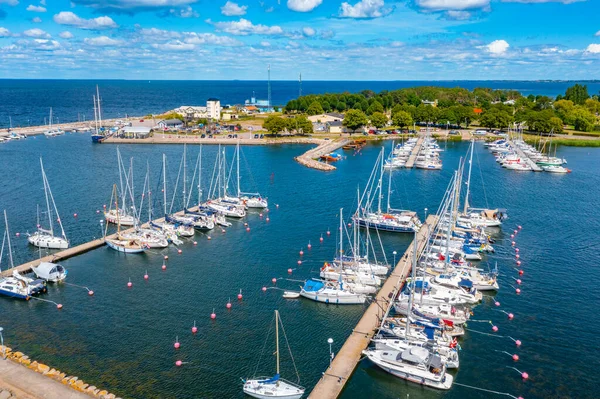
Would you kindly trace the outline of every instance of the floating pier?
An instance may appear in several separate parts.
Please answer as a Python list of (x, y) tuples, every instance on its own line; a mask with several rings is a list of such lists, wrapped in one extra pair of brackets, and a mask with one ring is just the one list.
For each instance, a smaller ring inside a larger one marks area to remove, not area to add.
[(537, 172), (541, 172), (544, 170), (539, 166), (524, 153), (520, 147), (514, 144), (511, 140), (507, 140), (507, 142), (511, 147), (519, 156), (533, 171)]
[[(352, 374), (362, 355), (362, 351), (367, 348), (373, 336), (380, 324), (395, 295), (404, 283), (412, 268), (412, 255), (415, 242), (413, 241), (399, 261), (371, 304), (366, 311), (332, 362), (310, 394), (308, 399), (333, 399), (338, 397)], [(417, 252), (420, 256), (426, 245), (428, 232), (432, 229), (428, 226), (434, 226), (437, 219), (436, 215), (430, 215), (417, 234), (418, 240)]]
[(413, 168), (417, 157), (419, 154), (424, 141), (424, 136), (420, 136), (418, 139), (416, 144), (412, 150), (410, 155), (405, 165), (405, 168)]

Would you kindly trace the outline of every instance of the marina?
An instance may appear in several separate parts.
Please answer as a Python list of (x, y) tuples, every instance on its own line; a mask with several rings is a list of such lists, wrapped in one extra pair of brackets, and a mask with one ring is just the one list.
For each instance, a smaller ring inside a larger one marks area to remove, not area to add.
[[(328, 369), (327, 338), (333, 337), (334, 343), (334, 364), (339, 355), (340, 365), (348, 352), (343, 344), (349, 336), (351, 340), (360, 338), (361, 344), (353, 348), (354, 360), (369, 342), (364, 333), (369, 332), (369, 338), (373, 335), (378, 322), (384, 313), (385, 306), (380, 307), (374, 302), (365, 308), (358, 306), (354, 309), (348, 308), (337, 308), (329, 305), (313, 303), (303, 298), (289, 299), (283, 297), (277, 288), (291, 292), (296, 284), (292, 282), (286, 282), (286, 278), (291, 280), (315, 277), (313, 270), (323, 264), (316, 259), (327, 259), (332, 253), (331, 244), (336, 241), (335, 233), (328, 237), (325, 230), (335, 230), (336, 218), (332, 213), (331, 206), (315, 205), (308, 214), (306, 209), (290, 212), (282, 212), (296, 201), (303, 201), (305, 196), (294, 200), (281, 192), (273, 198), (273, 189), (265, 189), (265, 184), (270, 186), (269, 177), (273, 171), (253, 163), (253, 176), (267, 176), (259, 191), (269, 198), (270, 202), (269, 222), (259, 217), (257, 213), (249, 214), (246, 221), (251, 230), (247, 232), (243, 222), (234, 224), (225, 234), (219, 230), (211, 234), (213, 239), (209, 241), (204, 233), (192, 239), (198, 242), (197, 246), (189, 240), (181, 246), (158, 251), (150, 251), (142, 255), (119, 255), (115, 252), (101, 247), (103, 240), (81, 241), (80, 235), (73, 228), (80, 229), (82, 224), (89, 226), (88, 230), (100, 232), (96, 210), (102, 209), (102, 204), (108, 202), (112, 180), (119, 178), (115, 168), (107, 163), (104, 167), (111, 171), (112, 178), (104, 177), (104, 192), (86, 205), (89, 211), (83, 211), (80, 205), (75, 208), (64, 201), (66, 190), (55, 183), (55, 170), (53, 165), (45, 165), (48, 178), (53, 185), (53, 193), (62, 217), (66, 235), (74, 244), (63, 252), (57, 252), (61, 258), (44, 256), (45, 260), (58, 261), (70, 271), (66, 282), (89, 287), (95, 292), (93, 297), (87, 296), (85, 291), (66, 285), (48, 285), (49, 293), (39, 298), (51, 300), (64, 306), (60, 311), (54, 310), (52, 305), (36, 301), (30, 301), (31, 310), (21, 309), (37, 318), (57, 317), (61, 320), (76, 316), (81, 322), (96, 325), (98, 329), (94, 336), (101, 336), (106, 333), (104, 328), (89, 318), (96, 314), (94, 308), (108, 300), (109, 291), (127, 290), (126, 284), (129, 280), (133, 283), (127, 295), (135, 297), (139, 290), (147, 291), (142, 285), (153, 286), (161, 280), (171, 281), (184, 287), (188, 286), (186, 276), (201, 272), (210, 275), (214, 282), (209, 284), (210, 290), (194, 294), (202, 298), (223, 297), (220, 301), (208, 301), (199, 312), (175, 297), (167, 297), (170, 302), (177, 305), (178, 309), (172, 317), (165, 313), (170, 308), (157, 304), (150, 307), (164, 318), (156, 332), (148, 333), (153, 337), (142, 338), (147, 345), (158, 338), (166, 347), (171, 339), (158, 331), (171, 331), (173, 325), (179, 325), (178, 335), (186, 356), (180, 355), (173, 357), (167, 353), (161, 354), (151, 362), (151, 368), (158, 371), (168, 364), (173, 368), (173, 377), (186, 380), (188, 374), (190, 379), (187, 386), (193, 386), (192, 374), (204, 374), (204, 365), (200, 368), (194, 365), (196, 359), (201, 358), (208, 348), (203, 345), (199, 347), (185, 336), (185, 330), (189, 331), (194, 319), (203, 335), (203, 341), (228, 346), (218, 335), (234, 327), (243, 329), (245, 337), (248, 333), (241, 323), (245, 315), (258, 318), (257, 323), (267, 325), (273, 314), (266, 310), (271, 309), (274, 301), (279, 309), (289, 337), (289, 342), (298, 366), (302, 384), (312, 396), (328, 379), (333, 392), (337, 391), (342, 398), (357, 395), (366, 394), (365, 389), (369, 392), (379, 392), (385, 397), (392, 397), (400, 388), (413, 396), (418, 394), (418, 388), (400, 384), (381, 375), (382, 371), (375, 372), (378, 380), (388, 381), (382, 384), (367, 383), (364, 378), (366, 372), (373, 375), (375, 366), (369, 364), (369, 360), (362, 360), (356, 366), (356, 371), (352, 373), (355, 363), (349, 363), (348, 370), (344, 372), (351, 377), (341, 383), (335, 378), (326, 374), (341, 375)], [(538, 329), (530, 329), (520, 321), (526, 308), (517, 313), (516, 309), (525, 306), (519, 296), (509, 294), (511, 284), (517, 286), (508, 271), (506, 276), (500, 278), (501, 293), (494, 296), (503, 304), (501, 308), (515, 313), (515, 320), (511, 321), (506, 320), (506, 315), (494, 309), (493, 304), (479, 305), (476, 311), (476, 320), (491, 319), (500, 329), (498, 334), (516, 337), (525, 343), (519, 353), (521, 358), (516, 366), (519, 370), (528, 372), (537, 379), (541, 378), (528, 358), (527, 354), (539, 353), (541, 343), (534, 344), (528, 336)], [(468, 376), (479, 375), (476, 370), (482, 366), (479, 357), (488, 358), (491, 369), (495, 369), (494, 364), (504, 357), (489, 348), (509, 350), (511, 343), (509, 339), (490, 337), (473, 332), (465, 331), (470, 337), (460, 342), (463, 352), (460, 364), (461, 371), (457, 382), (472, 385), (465, 381)], [(310, 195), (318, 196), (326, 183), (321, 176), (320, 171), (308, 171), (294, 162), (292, 154), (303, 153), (306, 149), (289, 145), (276, 153), (266, 147), (247, 147), (244, 151), (248, 157), (255, 151), (268, 151), (264, 155), (292, 168), (293, 173), (285, 177), (276, 171), (273, 183), (282, 187), (288, 181), (301, 182), (303, 173), (315, 173), (310, 178), (317, 181), (317, 186), (310, 191)], [(348, 173), (355, 174), (358, 167), (362, 171), (355, 181), (350, 180), (342, 186), (347, 193), (356, 192), (356, 183), (360, 181), (364, 183), (365, 175), (373, 166), (376, 157), (380, 155), (380, 146), (366, 146), (361, 157), (350, 157), (344, 162), (338, 163), (337, 173), (341, 173), (348, 178)], [(416, 170), (401, 178), (404, 182), (396, 181), (398, 171), (394, 171), (392, 178), (397, 184), (421, 184), (425, 190), (418, 201), (418, 205), (409, 208), (416, 210), (426, 208), (434, 209), (443, 193), (436, 188), (447, 183), (448, 175), (442, 176), (435, 184), (427, 183)], [(8, 214), (14, 239), (15, 254), (23, 265), (19, 268), (24, 274), (31, 265), (36, 265), (37, 249), (32, 248), (29, 253), (30, 259), (23, 259), (23, 255), (28, 251), (22, 238), (15, 238), (15, 232), (23, 232), (35, 217), (35, 208), (29, 210), (27, 217), (15, 217), (9, 208)], [(236, 257), (224, 255), (232, 241), (251, 251), (265, 264), (282, 265), (262, 269), (255, 266), (251, 269), (258, 275), (247, 282), (246, 276), (235, 271)], [(496, 192), (494, 204), (507, 204), (509, 196), (498, 196), (498, 187), (493, 183), (500, 175), (494, 174), (494, 161), (486, 163), (482, 146), (476, 143), (475, 147), (473, 179), (478, 180), (478, 167), (486, 167), (486, 190)], [(320, 349), (311, 354), (300, 348), (303, 342), (301, 325), (307, 321), (303, 315), (297, 320), (289, 319), (289, 311), (307, 312), (311, 319), (317, 319), (316, 331)], [(475, 385), (530, 397), (536, 397), (535, 392), (529, 391), (528, 382), (516, 384), (514, 371), (502, 367), (507, 370), (500, 373), (506, 376), (499, 379), (498, 384), (508, 384), (515, 387), (511, 389), (502, 388), (489, 379)], [(266, 254), (259, 254), (253, 249), (256, 244), (266, 248), (273, 247), (268, 236), (260, 237), (272, 229), (289, 236), (289, 244), (284, 245), (290, 256), (283, 255), (283, 263), (280, 257)], [(522, 223), (527, 231), (518, 241), (523, 261), (529, 264), (536, 262), (527, 255), (529, 245), (536, 247), (528, 236), (532, 233), (526, 223), (526, 211), (522, 208), (510, 206), (510, 220), (514, 219)], [(78, 373), (88, 382), (100, 385), (124, 397), (137, 396), (129, 394), (126, 386), (117, 383), (101, 384), (95, 379), (93, 370), (84, 365)], [(47, 355), (37, 351), (36, 346), (19, 339), (20, 346), (25, 352), (33, 354), (55, 367), (67, 370), (70, 364), (57, 357)], [(320, 222), (316, 232), (311, 229), (303, 228), (293, 234), (284, 227), (298, 219), (307, 218), (315, 212), (327, 223)], [(402, 253), (405, 247), (410, 262), (410, 247), (411, 236), (383, 235), (384, 246)], [(525, 266), (521, 296), (529, 297), (543, 294), (528, 288), (528, 279), (537, 279), (542, 278), (533, 266)], [(445, 162), (458, 165), (458, 158), (469, 158), (469, 149), (464, 145), (456, 145), (446, 152)], [(152, 318), (143, 311), (132, 316), (127, 308), (123, 308), (115, 313), (116, 318), (123, 316), (133, 317), (132, 324), (141, 326)], [(64, 140), (73, 144), (87, 142), (86, 136), (68, 135), (51, 139), (52, 144), (46, 151), (61, 148), (59, 140)], [(495, 245), (500, 269), (510, 269), (515, 261), (503, 261), (510, 244)], [(399, 267), (384, 284), (378, 298), (385, 297), (397, 283), (396, 273), (401, 272)], [(183, 148), (179, 146), (163, 146), (159, 151), (166, 151), (168, 158), (179, 162)], [(241, 288), (244, 296), (242, 303), (233, 303), (230, 313), (224, 313), (228, 295), (234, 299)], [(476, 206), (485, 205), (481, 190), (475, 188), (470, 201)], [(131, 152), (145, 155), (147, 146), (124, 147), (120, 150), (129, 156)], [(100, 147), (103, 154), (100, 159), (114, 159), (115, 146)], [(471, 395), (473, 391), (467, 390), (457, 385), (451, 389), (449, 395)], [(469, 328), (476, 331), (493, 333), (488, 325), (487, 329), (480, 323), (471, 322)], [(235, 373), (239, 377), (222, 375), (219, 380), (224, 382), (252, 374), (241, 370)], [(241, 391), (241, 384), (226, 391), (215, 387), (218, 392), (227, 392), (226, 396), (237, 396)], [(212, 328), (201, 321), (203, 317), (208, 319), (215, 306), (217, 315)], [(352, 209), (356, 199), (349, 195), (338, 203)], [(112, 328), (113, 334), (118, 334), (125, 343), (129, 339), (122, 329)], [(259, 333), (262, 328), (249, 338), (259, 346), (263, 340)], [(215, 263), (209, 263), (199, 268), (193, 266), (197, 259), (207, 262), (211, 258), (215, 258)], [(217, 146), (211, 146), (214, 150), (207, 149), (207, 159), (215, 158)], [(336, 320), (335, 325), (318, 315), (324, 312)], [(87, 352), (98, 362), (107, 362), (100, 356), (94, 354), (94, 349)], [(364, 331), (362, 322), (363, 316), (370, 320), (368, 331)], [(393, 198), (396, 202), (403, 191), (394, 187)], [(177, 359), (192, 362), (178, 367), (172, 366)], [(144, 397), (152, 397), (155, 388), (146, 387)], [(40, 180), (39, 171), (32, 170), (32, 182)], [(552, 190), (557, 184), (565, 184), (550, 179), (548, 190)], [(160, 153), (156, 152), (152, 157), (156, 159), (155, 170), (160, 162)], [(150, 306), (143, 301), (136, 305), (141, 310)], [(187, 397), (185, 390), (177, 390), (177, 397)], [(371, 307), (375, 307), (375, 316), (367, 316)], [(28, 143), (14, 143), (21, 145), (38, 145), (35, 140)], [(298, 250), (302, 246), (305, 254), (298, 258)], [(285, 379), (289, 377), (291, 370), (283, 370)], [(14, 348), (16, 337), (12, 335), (10, 345)], [(199, 256), (195, 251), (196, 247), (203, 250), (203, 254)], [(145, 272), (150, 277), (147, 283), (142, 277)], [(168, 266), (166, 271), (160, 271), (163, 262)], [(8, 302), (4, 299), (0, 303), (2, 307), (7, 306)], [(277, 285), (270, 283), (273, 277), (277, 277)], [(512, 179), (513, 183), (518, 185), (526, 183)], [(224, 295), (218, 293), (224, 288), (229, 292)], [(312, 249), (308, 250), (306, 246), (308, 242), (312, 242)], [(291, 276), (285, 271), (289, 268), (294, 269)], [(576, 168), (585, 167), (574, 160)], [(162, 389), (172, 390), (171, 385), (167, 384)], [(183, 295), (192, 295), (187, 287)], [(174, 182), (177, 176), (171, 174), (170, 181)], [(253, 363), (253, 355), (248, 357), (248, 363)], [(85, 343), (89, 338), (77, 337)], [(155, 186), (160, 180), (153, 176)], [(168, 262), (163, 260), (165, 254), (169, 256)], [(479, 166), (477, 162), (478, 157), (484, 166)], [(323, 244), (318, 241), (321, 235), (324, 239)], [(264, 285), (268, 288), (265, 293), (261, 289)], [(509, 230), (517, 222), (510, 222)], [(302, 265), (296, 265), (298, 259), (302, 260)], [(23, 307), (19, 303), (15, 303), (17, 309)], [(540, 223), (539, 218), (529, 223)], [(392, 259), (388, 248), (387, 253), (388, 259)], [(187, 314), (183, 321), (176, 321)], [(510, 331), (517, 327), (520, 332)], [(282, 359), (284, 363), (289, 365), (288, 360)], [(507, 366), (514, 362), (508, 359)], [(420, 237), (426, 231), (421, 229)], [(281, 204), (279, 209), (273, 204)], [(29, 324), (29, 329), (37, 329)], [(468, 176), (465, 169), (465, 181)], [(544, 174), (548, 178), (553, 178), (548, 174)], [(428, 215), (428, 221), (434, 216)], [(403, 243), (394, 245), (394, 241)], [(78, 255), (69, 257), (69, 253)], [(228, 280), (222, 280), (226, 274)], [(114, 343), (118, 348), (122, 344)], [(139, 179), (140, 186), (144, 179)], [(390, 301), (383, 301), (384, 306)], [(229, 148), (230, 155), (234, 149)], [(470, 352), (477, 357), (469, 356)], [(384, 181), (389, 177), (386, 173)], [(284, 194), (287, 201), (282, 200)], [(422, 244), (426, 240), (419, 240)], [(218, 264), (221, 268), (214, 268)], [(71, 215), (78, 214), (76, 218)], [(324, 370), (326, 375), (322, 376)]]

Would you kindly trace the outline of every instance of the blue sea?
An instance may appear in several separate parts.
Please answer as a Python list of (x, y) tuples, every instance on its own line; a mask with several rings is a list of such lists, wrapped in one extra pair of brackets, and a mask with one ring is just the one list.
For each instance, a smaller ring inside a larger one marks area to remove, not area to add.
[[(275, 309), (279, 309), (302, 383), (310, 392), (329, 363), (328, 337), (334, 339), (333, 350), (337, 352), (365, 310), (362, 306), (329, 306), (304, 300), (284, 300), (281, 289), (297, 290), (304, 279), (317, 276), (320, 266), (334, 255), (339, 207), (348, 216), (356, 205), (357, 187), (364, 187), (381, 147), (389, 143), (368, 145), (358, 156), (348, 152), (336, 171), (327, 173), (305, 168), (292, 159), (309, 148), (305, 145), (242, 147), (242, 188), (263, 193), (270, 201), (269, 221), (253, 212), (246, 218), (250, 231), (239, 220), (224, 232), (215, 229), (210, 240), (203, 233), (181, 246), (181, 255), (175, 248), (125, 256), (104, 247), (62, 262), (69, 271), (68, 282), (93, 289), (96, 295), (89, 297), (85, 289), (71, 285), (51, 285), (44, 298), (64, 305), (60, 311), (50, 302), (0, 299), (0, 320), (6, 344), (38, 360), (125, 398), (243, 398), (240, 378), (274, 373), (273, 340), (266, 340)], [(484, 268), (499, 264), (501, 290), (478, 306), (461, 345), (461, 367), (455, 374), (457, 384), (448, 393), (429, 390), (392, 377), (363, 360), (343, 391), (342, 398), (491, 398), (503, 396), (469, 388), (464, 385), (531, 399), (600, 397), (597, 374), (600, 292), (594, 283), (600, 279), (599, 219), (595, 212), (600, 206), (600, 149), (558, 148), (559, 155), (568, 159), (571, 175), (511, 172), (501, 168), (479, 143), (473, 160), (472, 203), (477, 206), (507, 208), (510, 216), (498, 237), (497, 252), (480, 265)], [(26, 243), (25, 233), (36, 228), (36, 204), (44, 205), (44, 191), (38, 163), (41, 155), (68, 238), (74, 246), (102, 235), (99, 210), (110, 201), (112, 185), (118, 182), (115, 145), (93, 145), (88, 134), (70, 134), (52, 139), (40, 136), (0, 145), (1, 184), (0, 209), (7, 209), (16, 264), (37, 258), (38, 252)], [(449, 143), (443, 155), (443, 171), (399, 170), (393, 173), (391, 202), (394, 207), (432, 213), (437, 208), (459, 159), (467, 153), (468, 143)], [(140, 202), (147, 161), (150, 166), (151, 187), (158, 196), (162, 154), (168, 155), (168, 193), (172, 195), (183, 151), (180, 145), (124, 145), (119, 148), (126, 162), (133, 158), (136, 194)], [(515, 294), (517, 272), (508, 234), (519, 225), (524, 226), (516, 239), (524, 271), (521, 296)], [(385, 255), (391, 262), (394, 251), (403, 254), (411, 236), (382, 234)], [(209, 185), (217, 147), (203, 146), (203, 186)], [(282, 355), (282, 376), (294, 380), (292, 360), (287, 352)], [(193, 171), (199, 146), (188, 146), (188, 171)], [(154, 210), (159, 213), (160, 198), (153, 198)], [(168, 255), (167, 270), (162, 272), (163, 255)], [(297, 265), (301, 248), (305, 252), (302, 265)], [(190, 330), (195, 321), (199, 331), (195, 336)], [(241, 288), (244, 298), (240, 303), (235, 299)], [(519, 349), (509, 337), (523, 341)], [(515, 363), (509, 355), (517, 353), (521, 359)], [(517, 370), (530, 374), (524, 382)], [(177, 359), (186, 363), (178, 369), (174, 364)], [(509, 321), (504, 311), (514, 313), (514, 319)], [(491, 324), (499, 326), (498, 333), (492, 334)], [(214, 311), (218, 316), (213, 322), (208, 316)], [(172, 348), (177, 337), (182, 348)], [(230, 160), (234, 149), (226, 148)], [(270, 279), (280, 278), (274, 287)], [(231, 299), (231, 311), (224, 305)]]
[[(8, 127), (10, 116), (14, 127), (46, 124), (49, 117), (49, 108), (53, 108), (53, 122), (69, 122), (94, 119), (93, 104), (92, 97), (95, 93), (95, 85), (99, 86), (102, 103), (102, 112), (104, 118), (123, 118), (128, 115), (143, 116), (150, 114), (159, 114), (183, 105), (205, 105), (208, 98), (217, 96), (223, 105), (243, 104), (246, 99), (250, 99), (253, 95), (260, 99), (268, 99), (267, 81), (159, 81), (95, 80), (0, 80), (0, 127)], [(427, 85), (473, 89), (477, 87), (518, 90), (524, 95), (531, 94), (553, 96), (564, 93), (567, 87), (579, 82), (567, 81), (302, 81), (302, 94), (350, 92), (359, 92), (363, 90), (380, 91)], [(299, 83), (295, 81), (271, 81), (272, 101), (273, 105), (284, 105), (299, 94)], [(588, 85), (589, 94), (598, 94), (600, 90), (600, 81), (581, 82)]]

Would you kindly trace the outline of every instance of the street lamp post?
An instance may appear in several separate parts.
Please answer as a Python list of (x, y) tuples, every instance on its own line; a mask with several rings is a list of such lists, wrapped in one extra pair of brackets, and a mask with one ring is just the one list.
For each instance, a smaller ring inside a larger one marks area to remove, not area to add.
[(425, 222), (427, 220), (427, 216), (428, 208), (424, 208), (425, 214)]
[(396, 259), (397, 251), (393, 251), (394, 263), (393, 261), (394, 268), (396, 264)]
[(334, 358), (334, 354), (332, 350), (332, 346), (333, 342), (334, 342), (332, 338), (328, 338), (327, 343), (328, 341), (329, 346), (330, 358), (330, 366), (331, 368), (331, 364)]

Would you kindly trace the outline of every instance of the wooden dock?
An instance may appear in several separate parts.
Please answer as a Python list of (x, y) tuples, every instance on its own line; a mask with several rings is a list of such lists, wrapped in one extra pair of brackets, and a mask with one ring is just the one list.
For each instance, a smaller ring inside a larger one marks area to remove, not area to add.
[(351, 141), (347, 139), (340, 139), (332, 141), (322, 140), (319, 146), (311, 149), (300, 156), (293, 158), (299, 163), (307, 167), (325, 171), (335, 170), (337, 168), (330, 164), (318, 161), (321, 156), (336, 150), (349, 143)]
[[(361, 358), (362, 351), (367, 348), (386, 311), (391, 304), (391, 299), (404, 283), (411, 270), (413, 249), (415, 242), (413, 241), (399, 261), (371, 304), (335, 357), (329, 368), (324, 372), (322, 377), (309, 395), (309, 399), (333, 399), (339, 396)], [(426, 237), (429, 231), (428, 226), (434, 226), (436, 219), (436, 215), (430, 215), (418, 233), (418, 255), (425, 249)]]
[(424, 141), (424, 136), (420, 136), (417, 141), (417, 142), (410, 155), (405, 165), (405, 168), (413, 168), (417, 157), (420, 152), (422, 145)]

